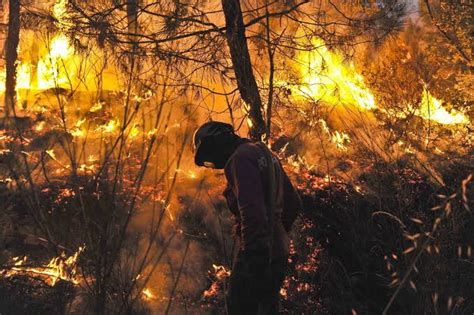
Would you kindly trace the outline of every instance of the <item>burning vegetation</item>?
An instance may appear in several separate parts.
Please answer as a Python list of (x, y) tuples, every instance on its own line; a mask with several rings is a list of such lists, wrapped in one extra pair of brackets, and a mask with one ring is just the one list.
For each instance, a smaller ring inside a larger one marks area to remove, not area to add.
[(280, 291), (282, 311), (292, 314), (373, 314), (470, 313), (474, 312), (473, 201), (473, 100), (471, 6), (461, 1), (288, 1), (284, 2), (223, 0), (219, 1), (35, 1), (1, 0), (0, 46), (4, 52), (0, 61), (0, 224), (0, 314), (46, 313), (143, 314), (225, 313), (227, 280), (231, 274), (233, 220), (222, 197), (223, 175), (194, 167), (190, 143), (196, 126), (208, 120), (227, 120), (242, 135), (266, 142), (281, 159), (305, 205), (293, 230), (288, 274)]

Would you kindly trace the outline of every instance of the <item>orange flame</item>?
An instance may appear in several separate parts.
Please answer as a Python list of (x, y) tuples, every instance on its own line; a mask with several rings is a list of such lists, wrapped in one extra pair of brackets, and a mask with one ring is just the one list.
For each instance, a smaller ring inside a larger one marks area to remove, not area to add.
[(77, 267), (77, 260), (80, 254), (84, 251), (85, 247), (81, 247), (72, 255), (68, 257), (63, 253), (60, 256), (52, 258), (46, 266), (32, 267), (24, 266), (27, 260), (26, 256), (22, 258), (18, 257), (14, 257), (13, 260), (14, 266), (8, 270), (5, 275), (6, 278), (16, 275), (25, 275), (33, 277), (38, 277), (44, 280), (48, 285), (53, 286), (60, 280), (68, 281), (76, 285), (80, 283)]
[(153, 293), (150, 288), (145, 288), (144, 290), (143, 288), (142, 295), (144, 300), (152, 300), (156, 299), (156, 297)]
[(312, 40), (312, 45), (314, 49), (297, 53), (296, 60), (302, 80), (301, 85), (290, 87), (296, 99), (310, 98), (322, 101), (331, 105), (352, 105), (357, 107), (362, 110), (368, 110), (376, 108), (375, 100), (373, 94), (366, 86), (363, 78), (357, 71), (353, 63), (344, 61), (344, 56), (340, 53), (328, 49), (322, 39), (317, 38)]
[[(363, 110), (372, 110), (378, 107), (375, 101), (374, 95), (366, 85), (361, 74), (358, 73), (353, 63), (344, 61), (344, 55), (336, 51), (329, 50), (322, 39), (315, 38), (311, 42), (314, 49), (306, 51), (302, 51), (297, 54), (295, 59), (301, 79), (300, 83), (296, 85), (290, 85), (291, 92), (296, 101), (301, 101), (307, 98), (311, 98), (325, 103), (331, 105), (351, 105)], [(423, 91), (421, 103), (415, 114), (424, 119), (434, 121), (444, 125), (448, 125), (465, 124), (469, 123), (469, 119), (464, 113), (455, 110), (447, 111), (443, 105), (443, 101), (435, 98), (426, 89)], [(350, 140), (347, 135), (336, 131), (331, 137), (331, 141), (337, 144), (340, 149), (345, 149), (340, 145)]]
[(463, 113), (454, 109), (448, 112), (443, 106), (443, 101), (438, 99), (433, 96), (425, 89), (424, 89), (420, 106), (416, 113), (419, 116), (425, 119), (434, 121), (444, 125), (465, 124), (469, 123), (469, 118)]

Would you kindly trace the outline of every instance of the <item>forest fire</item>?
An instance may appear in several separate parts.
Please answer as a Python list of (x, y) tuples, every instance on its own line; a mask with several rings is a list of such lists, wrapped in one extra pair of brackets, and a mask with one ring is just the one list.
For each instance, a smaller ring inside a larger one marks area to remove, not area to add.
[(231, 271), (226, 268), (225, 266), (213, 264), (212, 266), (213, 270), (207, 272), (212, 282), (210, 286), (203, 292), (202, 299), (207, 303), (215, 303), (220, 300), (225, 293), (225, 288), (226, 282), (231, 275)]
[[(0, 313), (148, 314), (227, 313), (230, 307), (226, 295), (239, 280), (252, 290), (269, 279), (258, 278), (254, 272), (283, 280), (280, 287), (281, 311), (290, 314), (383, 314), (473, 312), (473, 215), (473, 86), (470, 8), (454, 1), (370, 1), (328, 2), (313, 0), (277, 1), (141, 1), (0, 0), (0, 200), (2, 204), (0, 240)], [(273, 208), (272, 195), (282, 193), (280, 239), (292, 239), (278, 254), (289, 261), (286, 273), (267, 273), (270, 235), (264, 224), (248, 224), (244, 210), (249, 204), (245, 189), (258, 200), (258, 210)], [(242, 168), (228, 162), (240, 145), (261, 141), (273, 152), (263, 158), (244, 160)], [(243, 239), (251, 228), (265, 241), (246, 252)], [(198, 142), (196, 130), (208, 121), (225, 129), (208, 130)], [(264, 170), (275, 158), (282, 164), (267, 174)], [(197, 150), (208, 147), (201, 168)], [(264, 263), (250, 264), (256, 256), (268, 258)], [(250, 174), (259, 178), (241, 184)], [(283, 188), (272, 186), (283, 177)]]
[(80, 278), (78, 274), (78, 259), (80, 254), (84, 251), (85, 247), (80, 247), (74, 254), (68, 257), (64, 253), (57, 257), (52, 258), (47, 265), (35, 267), (29, 266), (27, 256), (23, 257), (15, 257), (12, 259), (13, 267), (2, 271), (4, 277), (11, 277), (17, 275), (21, 275), (35, 278), (35, 277), (43, 279), (49, 286), (54, 286), (61, 280), (70, 282), (76, 285), (80, 283)]
[(469, 118), (463, 113), (459, 112), (455, 110), (447, 111), (443, 106), (443, 101), (435, 98), (425, 89), (422, 95), (421, 103), (418, 110), (416, 112), (419, 116), (425, 119), (432, 120), (438, 123), (447, 125), (462, 124), (469, 124)]
[(143, 297), (146, 300), (152, 300), (156, 299), (156, 297), (152, 292), (150, 288), (146, 288), (142, 291)]
[(324, 102), (330, 105), (351, 105), (363, 110), (368, 110), (376, 108), (375, 98), (364, 82), (363, 78), (357, 71), (353, 63), (345, 61), (344, 55), (336, 51), (332, 51), (327, 48), (325, 42), (321, 39), (316, 39), (311, 42), (311, 49), (307, 51), (299, 52), (296, 58), (296, 64), (299, 69), (301, 77), (301, 85), (292, 87), (292, 89), (299, 98), (308, 98)]
[[(78, 59), (74, 54), (74, 50), (71, 46), (67, 37), (62, 34), (57, 34), (48, 42), (42, 50), (43, 54), (39, 56), (35, 66), (26, 60), (21, 62), (18, 67), (17, 80), (17, 89), (22, 90), (44, 90), (61, 87), (66, 88), (70, 87), (71, 80), (75, 80), (76, 75), (75, 73), (76, 69), (74, 65), (74, 58)], [(4, 88), (4, 84), (0, 85)]]
[[(307, 51), (298, 52), (295, 62), (301, 76), (301, 84), (289, 86), (296, 99), (302, 101), (310, 99), (333, 106), (353, 106), (363, 111), (368, 110), (380, 109), (377, 105), (374, 95), (366, 85), (363, 76), (359, 74), (353, 63), (346, 61), (344, 55), (334, 50), (329, 50), (322, 39), (315, 39), (311, 44), (312, 48)], [(446, 125), (469, 124), (469, 118), (463, 113), (455, 110), (447, 111), (443, 106), (443, 101), (435, 98), (424, 88), (419, 106), (413, 106), (416, 115), (424, 119)], [(330, 134), (331, 139), (340, 149), (344, 147), (343, 143), (349, 140), (348, 135), (336, 130), (334, 134)], [(328, 131), (327, 125), (322, 128)]]

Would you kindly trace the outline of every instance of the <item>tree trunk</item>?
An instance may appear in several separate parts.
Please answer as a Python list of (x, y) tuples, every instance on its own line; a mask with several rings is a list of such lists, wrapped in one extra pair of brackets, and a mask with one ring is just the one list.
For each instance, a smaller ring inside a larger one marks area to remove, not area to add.
[[(138, 0), (130, 0), (128, 1), (127, 2), (127, 11), (128, 31), (129, 33), (134, 34), (137, 32), (138, 25), (137, 21), (138, 7)], [(131, 38), (135, 38), (132, 35)]]
[(18, 55), (17, 48), (18, 50), (20, 27), (20, 0), (9, 0), (9, 17), (7, 37), (5, 48), (6, 70), (5, 93), (5, 115), (8, 117), (13, 112), (16, 101), (16, 63)]
[(239, 91), (242, 99), (247, 105), (249, 110), (250, 126), (250, 137), (255, 140), (260, 140), (266, 129), (264, 120), (262, 116), (262, 102), (256, 81), (254, 76), (248, 48), (243, 17), (239, 0), (222, 0), (222, 5), (225, 17), (227, 42), (230, 50), (231, 57)]

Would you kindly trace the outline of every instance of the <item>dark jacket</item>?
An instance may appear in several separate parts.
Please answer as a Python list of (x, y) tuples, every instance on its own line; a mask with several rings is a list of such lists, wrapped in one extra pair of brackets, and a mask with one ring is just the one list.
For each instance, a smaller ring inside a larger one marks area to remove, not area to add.
[[(239, 241), (241, 251), (253, 251), (269, 245), (268, 239), (271, 229), (268, 229), (268, 214), (266, 198), (269, 185), (268, 167), (263, 150), (269, 149), (243, 138), (241, 143), (229, 159), (224, 170), (228, 185), (224, 192), (229, 208), (236, 218), (236, 235)], [(287, 256), (289, 251), (289, 239), (287, 234), (302, 207), (301, 200), (277, 158), (272, 153), (275, 172), (275, 189), (276, 193), (273, 226), (273, 237), (272, 258)]]

